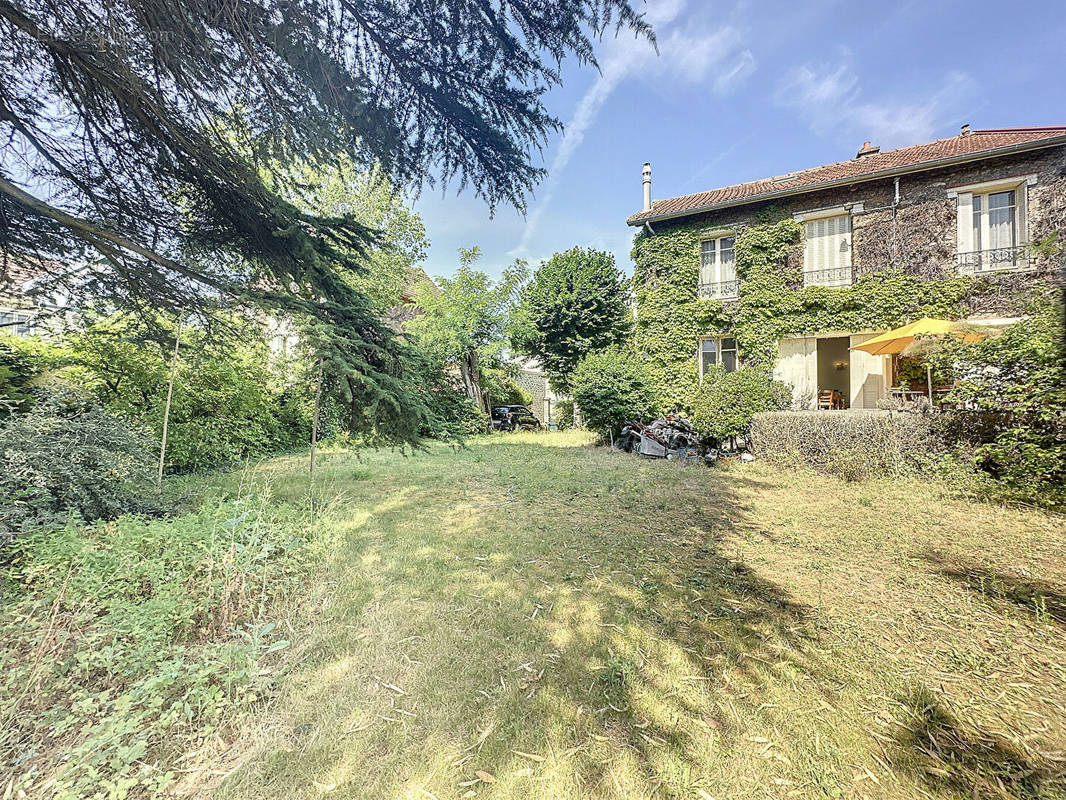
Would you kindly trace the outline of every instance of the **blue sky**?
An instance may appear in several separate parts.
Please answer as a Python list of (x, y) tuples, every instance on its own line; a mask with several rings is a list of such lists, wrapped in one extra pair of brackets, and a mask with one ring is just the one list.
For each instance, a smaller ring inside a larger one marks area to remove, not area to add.
[(839, 2), (832, 0), (777, 2), (718, 2), (714, 0), (648, 0), (644, 7), (657, 32), (660, 54), (630, 36), (603, 41), (598, 52), (601, 71), (564, 64), (563, 85), (547, 96), (548, 109), (567, 125), (563, 134), (552, 137), (541, 158), (550, 173), (531, 198), (526, 216), (502, 207), (491, 220), (486, 205), (471, 194), (428, 190), (414, 203), (426, 223), (431, 246), (425, 269), (432, 275), (451, 274), (457, 267), (457, 248), (480, 245), (485, 254), (479, 267), (495, 276), (517, 256), (533, 264), (575, 244), (611, 250), (624, 270), (631, 272), (629, 249), (633, 232), (623, 220), (641, 207), (641, 163), (653, 163), (653, 198), (669, 197), (851, 158), (866, 139), (887, 149), (957, 134), (963, 122), (978, 128), (1066, 124), (1066, 13), (1059, 2)]

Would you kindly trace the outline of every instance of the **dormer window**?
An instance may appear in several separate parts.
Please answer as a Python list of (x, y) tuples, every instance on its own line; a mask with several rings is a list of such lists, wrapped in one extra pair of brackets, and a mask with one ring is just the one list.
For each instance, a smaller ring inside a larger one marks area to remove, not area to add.
[(957, 260), (959, 271), (965, 274), (977, 274), (1021, 268), (1029, 263), (1026, 255), (1027, 233), (1027, 186), (1036, 180), (1034, 176), (955, 188), (948, 194), (957, 197)]
[(736, 275), (735, 262), (735, 235), (729, 234), (701, 240), (701, 259), (699, 296), (714, 299), (736, 299), (739, 286)]

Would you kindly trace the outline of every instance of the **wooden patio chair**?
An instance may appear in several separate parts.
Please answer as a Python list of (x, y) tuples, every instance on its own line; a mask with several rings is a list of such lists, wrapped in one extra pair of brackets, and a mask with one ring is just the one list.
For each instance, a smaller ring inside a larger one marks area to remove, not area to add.
[(818, 394), (818, 401), (817, 406), (819, 410), (823, 409), (832, 410), (835, 404), (834, 390), (820, 390)]

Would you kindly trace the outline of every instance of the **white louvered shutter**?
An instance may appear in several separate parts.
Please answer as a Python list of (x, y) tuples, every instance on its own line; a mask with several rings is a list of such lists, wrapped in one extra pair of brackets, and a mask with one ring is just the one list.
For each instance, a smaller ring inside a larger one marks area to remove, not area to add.
[(1018, 245), (1023, 245), (1028, 243), (1027, 219), (1028, 203), (1028, 188), (1026, 183), (1023, 183), (1016, 189), (1015, 196), (1016, 207), (1015, 212), (1015, 221), (1016, 227), (1015, 240)]
[(974, 250), (973, 231), (973, 194), (968, 192), (964, 193), (960, 192), (957, 197), (957, 250), (958, 254), (969, 253)]
[[(805, 271), (811, 273), (848, 268), (851, 264), (851, 234), (850, 215), (846, 214), (812, 220), (806, 223)], [(831, 285), (846, 285), (850, 283), (850, 275), (812, 275), (810, 282)]]

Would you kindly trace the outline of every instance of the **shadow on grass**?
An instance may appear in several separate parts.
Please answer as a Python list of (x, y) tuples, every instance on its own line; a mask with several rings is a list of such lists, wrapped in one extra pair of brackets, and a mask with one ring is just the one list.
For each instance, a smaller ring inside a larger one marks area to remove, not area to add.
[(930, 788), (940, 793), (948, 792), (957, 796), (985, 800), (1031, 800), (1062, 797), (1066, 789), (1066, 762), (1035, 762), (1003, 738), (959, 721), (929, 689), (920, 686), (912, 695), (900, 700), (907, 711), (905, 730), (898, 743), (903, 750), (901, 764), (909, 766)]
[[(809, 741), (818, 716), (836, 708), (843, 686), (854, 686), (853, 674), (821, 637), (816, 614), (748, 565), (730, 534), (758, 527), (743, 495), (762, 485), (740, 472), (655, 462), (578, 447), (535, 447), (519, 435), (494, 437), (486, 446), (371, 466), (372, 476), (347, 481), (342, 459), (323, 467), (323, 481), (334, 480), (365, 511), (366, 521), (353, 524), (328, 571), (334, 576), (316, 647), (287, 680), (292, 690), (248, 761), (222, 788), (222, 797), (305, 797), (327, 785), (359, 797), (458, 796), (474, 781), (475, 768), (494, 773), (495, 781), (477, 787), (484, 797), (530, 797), (530, 754), (546, 759), (538, 796), (730, 796), (737, 780), (770, 781), (788, 760), (772, 748), (784, 745), (801, 759), (787, 774), (841, 797), (854, 780), (846, 760)], [(723, 760), (735, 758), (736, 770), (723, 769)], [(848, 728), (837, 719), (829, 731)]]
[(936, 553), (926, 553), (924, 559), (933, 565), (939, 575), (961, 585), (986, 598), (1007, 602), (1045, 622), (1050, 621), (1066, 626), (1066, 594), (1059, 588), (1044, 581), (1020, 577), (991, 567), (960, 563), (956, 561), (948, 562)]

